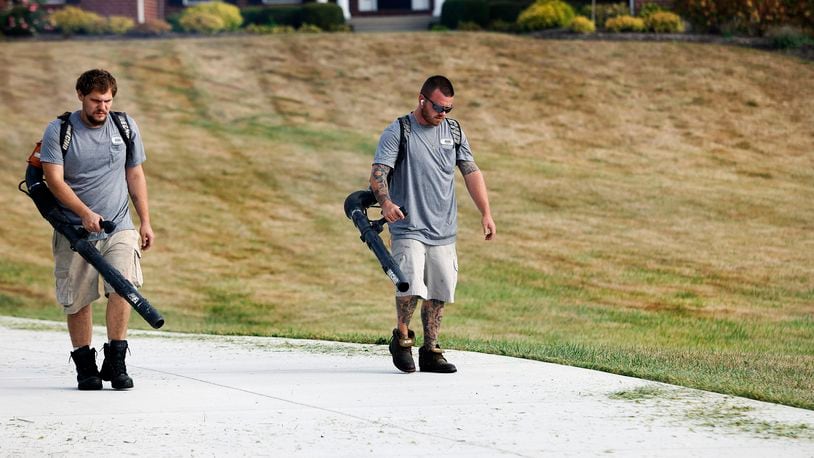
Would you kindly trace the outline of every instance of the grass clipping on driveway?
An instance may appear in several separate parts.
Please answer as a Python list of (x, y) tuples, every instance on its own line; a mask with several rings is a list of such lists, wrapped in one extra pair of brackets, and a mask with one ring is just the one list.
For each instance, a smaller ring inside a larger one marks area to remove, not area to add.
[[(430, 73), (447, 74), (457, 86), (455, 115), (466, 131), (488, 183), (499, 236), (494, 243), (482, 242), (478, 215), (458, 177), (460, 280), (456, 303), (446, 308), (441, 345), (564, 363), (814, 409), (814, 93), (814, 66), (795, 59), (754, 50), (697, 44), (546, 41), (486, 33), (423, 33), (419, 34), (305, 35), (128, 41), (9, 42), (0, 47), (0, 197), (4, 203), (0, 239), (0, 314), (62, 320), (54, 300), (49, 231), (28, 198), (16, 191), (27, 155), (50, 119), (76, 107), (75, 77), (86, 69), (104, 66), (117, 77), (120, 89), (113, 108), (133, 114), (143, 133), (156, 247), (144, 256), (145, 294), (164, 314), (171, 331), (311, 337), (381, 343), (394, 324), (392, 288), (341, 209), (346, 194), (365, 187), (378, 136), (388, 123), (415, 107), (419, 86)], [(135, 315), (133, 327), (148, 327)], [(100, 324), (103, 306), (94, 307)]]

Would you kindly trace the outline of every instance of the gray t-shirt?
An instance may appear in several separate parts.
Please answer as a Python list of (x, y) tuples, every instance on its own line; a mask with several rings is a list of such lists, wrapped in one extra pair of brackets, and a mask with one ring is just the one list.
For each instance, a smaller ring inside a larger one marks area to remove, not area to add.
[[(63, 161), (63, 155), (59, 143), (61, 120), (57, 119), (53, 121), (46, 127), (41, 148), (41, 162), (63, 165), (65, 181), (83, 203), (106, 220), (113, 221), (116, 225), (116, 232), (127, 229), (135, 229), (129, 211), (129, 196), (124, 167), (134, 167), (144, 162), (146, 158), (138, 127), (131, 117), (127, 117), (132, 132), (133, 144), (132, 157), (127, 160), (125, 140), (120, 134), (110, 114), (104, 125), (98, 128), (89, 128), (81, 121), (79, 111), (75, 111), (69, 118), (73, 131), (69, 147)], [(81, 226), (81, 218), (66, 207), (60, 204), (71, 223)], [(89, 240), (98, 240), (108, 237), (102, 232), (90, 235)]]
[[(421, 126), (410, 112), (411, 131), (404, 160), (394, 169), (390, 189), (392, 202), (407, 209), (407, 218), (388, 225), (393, 239), (414, 239), (429, 245), (446, 245), (455, 241), (457, 230), (457, 208), (454, 178), (457, 161), (474, 161), (466, 135), (462, 132), (461, 146), (457, 156), (448, 122), (443, 122), (438, 126)], [(373, 163), (394, 167), (398, 154), (400, 134), (400, 125), (398, 119), (387, 127), (381, 135)]]

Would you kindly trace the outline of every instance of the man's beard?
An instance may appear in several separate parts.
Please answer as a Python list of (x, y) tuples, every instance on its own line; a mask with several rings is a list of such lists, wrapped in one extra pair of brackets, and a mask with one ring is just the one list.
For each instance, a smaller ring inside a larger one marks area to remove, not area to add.
[(86, 117), (88, 121), (88, 123), (95, 127), (97, 127), (101, 126), (105, 124), (107, 118), (107, 114), (104, 114), (104, 116), (102, 120), (98, 120), (95, 118), (93, 113), (89, 114), (86, 113)]
[(425, 120), (426, 120), (431, 124), (435, 126), (440, 125), (444, 118), (437, 119), (438, 113), (431, 108), (427, 108), (425, 103), (423, 115)]

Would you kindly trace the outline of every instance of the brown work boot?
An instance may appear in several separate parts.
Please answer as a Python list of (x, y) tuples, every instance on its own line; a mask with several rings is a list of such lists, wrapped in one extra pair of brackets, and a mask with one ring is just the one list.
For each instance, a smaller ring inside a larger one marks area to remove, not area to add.
[(453, 373), (457, 371), (455, 366), (446, 360), (440, 347), (437, 344), (434, 348), (428, 349), (423, 346), (419, 348), (419, 363), (420, 371), (425, 372), (448, 373)]
[(414, 372), (416, 369), (411, 349), (414, 344), (415, 335), (412, 330), (408, 330), (408, 338), (402, 338), (397, 328), (393, 330), (392, 337), (389, 345), (389, 349), (395, 366), (400, 370), (407, 373)]

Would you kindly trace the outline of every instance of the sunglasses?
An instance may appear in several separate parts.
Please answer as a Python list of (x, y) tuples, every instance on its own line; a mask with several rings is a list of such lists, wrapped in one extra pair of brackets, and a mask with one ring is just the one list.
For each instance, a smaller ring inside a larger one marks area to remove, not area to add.
[(453, 109), (452, 105), (448, 107), (438, 104), (437, 104), (430, 99), (426, 95), (422, 94), (421, 94), (424, 98), (427, 101), (431, 103), (433, 110), (437, 113), (443, 113), (441, 112), (447, 113), (451, 112)]

